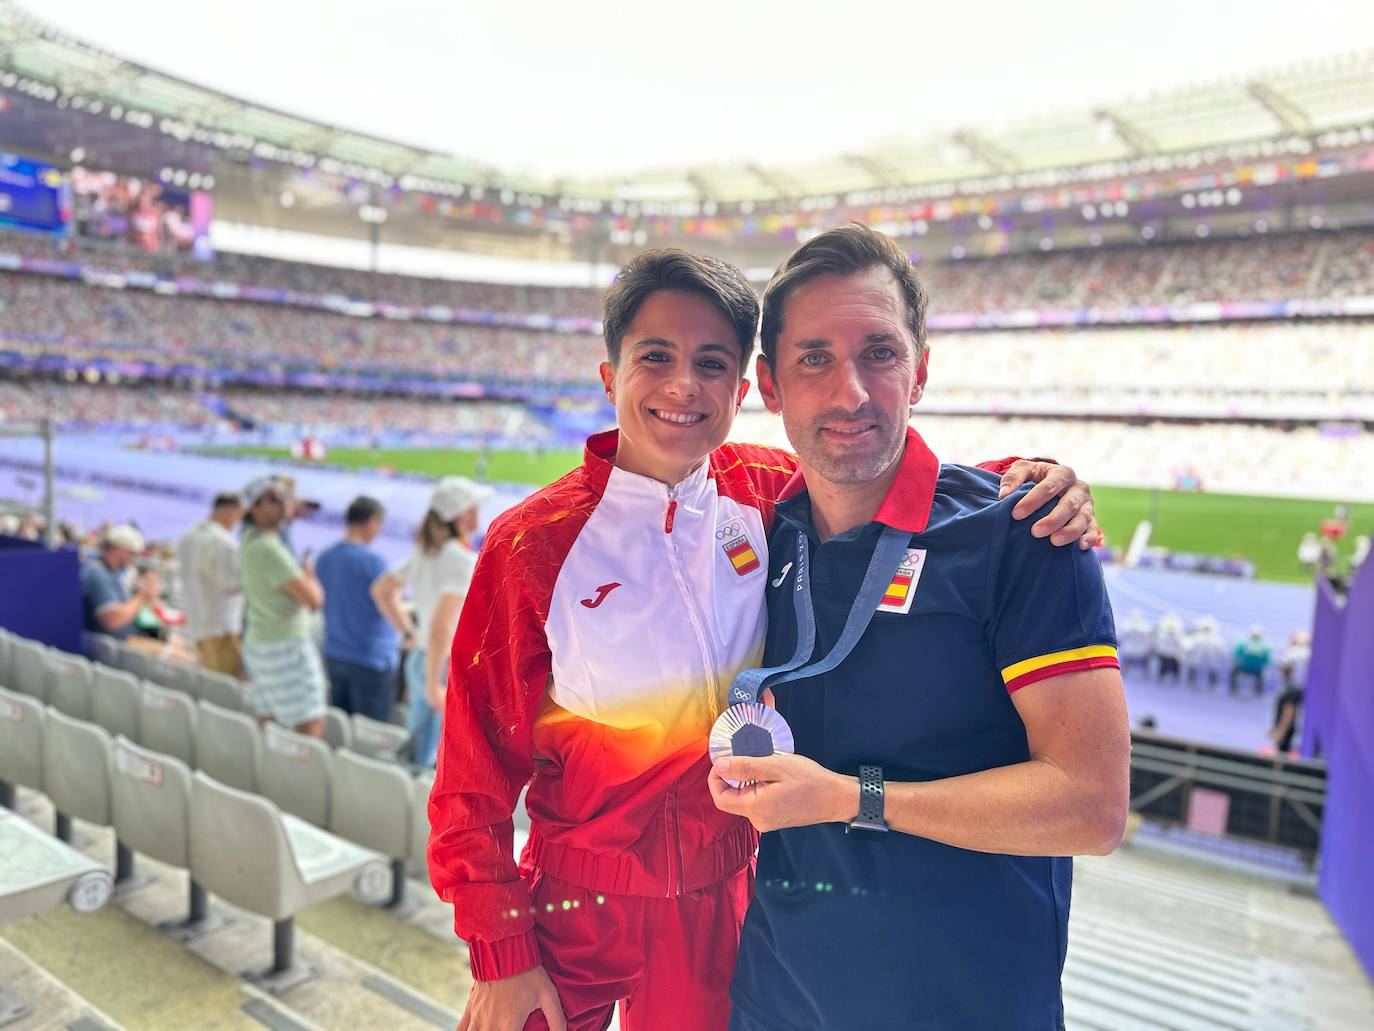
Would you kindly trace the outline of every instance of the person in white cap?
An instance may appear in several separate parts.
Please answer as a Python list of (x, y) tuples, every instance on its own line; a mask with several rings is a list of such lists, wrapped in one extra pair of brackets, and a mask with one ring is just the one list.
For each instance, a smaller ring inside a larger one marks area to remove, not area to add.
[(258, 716), (313, 736), (322, 736), (326, 705), (326, 682), (320, 654), (309, 633), (309, 612), (321, 608), (324, 593), (308, 559), (303, 567), (288, 548), (279, 532), (293, 507), (290, 485), (280, 477), (264, 476), (251, 481), (242, 493), (246, 514), (240, 556), (247, 621), (243, 651), (244, 665), (253, 683)]
[(429, 508), (417, 532), (416, 547), (405, 560), (375, 580), (371, 592), (377, 607), (395, 625), (406, 625), (400, 597), (405, 586), (410, 586), (415, 607), (417, 648), (410, 650), (403, 669), (411, 704), (406, 728), (413, 734), (416, 761), (433, 767), (439, 743), (447, 681), (446, 671), (451, 641), (476, 563), (476, 554), (469, 541), (477, 526), (479, 506), (495, 493), (491, 488), (464, 477), (455, 476), (442, 478), (434, 489)]
[(136, 619), (143, 606), (157, 600), (161, 592), (161, 581), (155, 571), (146, 571), (139, 580), (136, 591), (131, 591), (124, 576), (125, 572), (144, 549), (145, 545), (142, 535), (134, 526), (119, 524), (109, 528), (102, 537), (99, 554), (84, 565), (81, 574), (81, 584), (85, 629), (90, 632), (107, 634), (121, 640), (125, 640), (138, 634)]

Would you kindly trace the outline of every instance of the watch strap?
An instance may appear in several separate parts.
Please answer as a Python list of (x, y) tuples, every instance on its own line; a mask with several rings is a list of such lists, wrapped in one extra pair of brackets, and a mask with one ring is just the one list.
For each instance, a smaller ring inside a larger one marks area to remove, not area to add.
[(884, 831), (889, 829), (884, 817), (884, 784), (882, 767), (874, 765), (860, 765), (859, 770), (860, 802), (859, 814), (847, 825), (849, 829)]

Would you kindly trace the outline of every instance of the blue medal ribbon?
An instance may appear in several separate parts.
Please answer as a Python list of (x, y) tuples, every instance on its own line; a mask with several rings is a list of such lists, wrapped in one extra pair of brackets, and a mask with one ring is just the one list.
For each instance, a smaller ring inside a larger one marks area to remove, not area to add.
[(816, 638), (816, 621), (809, 578), (809, 547), (806, 533), (798, 530), (794, 607), (797, 629), (797, 646), (791, 659), (785, 665), (742, 670), (732, 681), (730, 700), (732, 704), (747, 704), (756, 702), (764, 690), (797, 680), (818, 676), (835, 669), (849, 654), (861, 638), (873, 616), (909, 543), (910, 532), (884, 526), (839, 639), (821, 660), (804, 666), (814, 649)]

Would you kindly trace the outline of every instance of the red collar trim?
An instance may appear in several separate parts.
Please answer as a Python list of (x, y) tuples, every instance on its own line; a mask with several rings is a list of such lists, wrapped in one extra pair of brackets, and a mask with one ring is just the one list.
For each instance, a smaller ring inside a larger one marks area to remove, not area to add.
[(611, 429), (593, 435), (587, 438), (584, 453), (584, 464), (594, 467), (601, 465), (613, 464), (617, 450), (619, 433), (618, 429)]
[[(933, 504), (940, 462), (915, 429), (908, 426), (904, 449), (897, 474), (873, 520), (903, 531), (915, 534), (923, 532), (928, 524)], [(782, 502), (801, 493), (806, 486), (802, 471), (798, 469), (781, 491), (777, 501)]]
[(914, 428), (908, 426), (905, 446), (898, 472), (874, 518), (878, 522), (909, 533), (922, 533), (928, 525), (934, 499), (940, 464), (937, 458)]

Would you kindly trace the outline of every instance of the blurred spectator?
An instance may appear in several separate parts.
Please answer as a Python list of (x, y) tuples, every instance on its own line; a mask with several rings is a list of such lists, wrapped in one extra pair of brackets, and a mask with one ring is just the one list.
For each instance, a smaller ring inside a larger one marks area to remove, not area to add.
[(1303, 535), (1297, 550), (1297, 557), (1301, 566), (1310, 569), (1315, 568), (1322, 555), (1322, 548), (1316, 532), (1308, 532)]
[(393, 628), (370, 596), (371, 585), (386, 571), (385, 559), (369, 547), (380, 532), (386, 515), (383, 506), (374, 498), (359, 495), (346, 509), (344, 538), (321, 553), (317, 563), (317, 574), (324, 591), (324, 652), (333, 704), (348, 713), (359, 713), (380, 721), (390, 720), (397, 658), (398, 632), (406, 637), (407, 624), (399, 621)]
[(1153, 652), (1159, 659), (1157, 675), (1160, 680), (1170, 677), (1177, 682), (1181, 679), (1182, 662), (1186, 648), (1186, 636), (1182, 619), (1175, 613), (1169, 612), (1162, 617), (1155, 630), (1153, 644)]
[(187, 635), (192, 639), (200, 663), (208, 669), (234, 676), (243, 674), (241, 633), (243, 622), (243, 591), (239, 557), (239, 543), (233, 531), (244, 515), (243, 503), (236, 493), (221, 493), (213, 499), (211, 515), (188, 531), (176, 545), (176, 556)]
[(1280, 667), (1286, 670), (1295, 684), (1300, 687), (1305, 686), (1307, 674), (1311, 659), (1311, 633), (1305, 630), (1295, 630), (1290, 636), (1289, 643), (1279, 659)]
[(1264, 639), (1264, 632), (1262, 626), (1254, 625), (1250, 629), (1246, 637), (1236, 645), (1232, 655), (1233, 668), (1231, 672), (1229, 689), (1232, 694), (1238, 693), (1241, 679), (1250, 679), (1254, 685), (1254, 692), (1257, 696), (1263, 692), (1263, 679), (1271, 659), (1270, 647)]
[(83, 601), (85, 630), (106, 634), (127, 642), (140, 632), (136, 621), (141, 609), (156, 602), (161, 592), (161, 581), (155, 571), (147, 571), (139, 579), (137, 589), (131, 593), (125, 577), (135, 559), (143, 553), (145, 543), (138, 530), (125, 523), (110, 528), (103, 534), (98, 555), (86, 562), (81, 571), (81, 589)]
[(1214, 688), (1226, 677), (1229, 658), (1227, 646), (1216, 619), (1210, 616), (1204, 616), (1198, 620), (1194, 630), (1187, 640), (1185, 656), (1186, 677), (1189, 682), (1195, 682)]
[(410, 696), (407, 728), (411, 733), (417, 763), (434, 766), (440, 734), (446, 683), (446, 667), (454, 631), (477, 559), (469, 541), (477, 526), (479, 505), (494, 493), (490, 488), (463, 477), (445, 477), (436, 485), (427, 511), (417, 533), (415, 550), (401, 563), (381, 576), (372, 587), (373, 599), (394, 625), (404, 623), (401, 596), (403, 586), (410, 586), (415, 607), (418, 647), (410, 651), (405, 662), (405, 681)]
[(1278, 753), (1282, 755), (1291, 751), (1304, 698), (1304, 689), (1301, 680), (1297, 679), (1293, 667), (1285, 664), (1280, 666), (1282, 685), (1275, 707), (1274, 722), (1269, 735)]
[(279, 533), (294, 502), (287, 485), (280, 477), (262, 476), (250, 482), (243, 493), (247, 521), (241, 544), (241, 564), (247, 619), (243, 653), (245, 667), (253, 682), (258, 715), (313, 736), (322, 736), (326, 703), (326, 682), (319, 654), (309, 632), (308, 612), (322, 608), (324, 594), (307, 558), (304, 568), (297, 562)]
[(1123, 672), (1132, 666), (1137, 666), (1147, 673), (1150, 656), (1153, 631), (1141, 610), (1132, 610), (1127, 621), (1118, 629), (1118, 655)]

